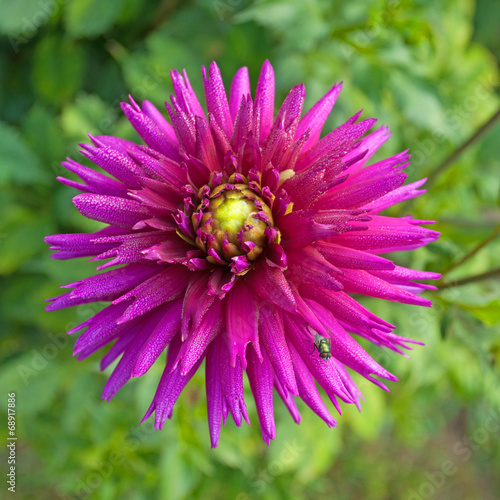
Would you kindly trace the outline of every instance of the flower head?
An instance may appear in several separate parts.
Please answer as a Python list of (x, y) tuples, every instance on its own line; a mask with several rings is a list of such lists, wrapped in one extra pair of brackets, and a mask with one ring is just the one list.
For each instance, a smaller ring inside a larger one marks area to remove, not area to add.
[(60, 178), (61, 182), (82, 191), (73, 201), (82, 215), (106, 224), (93, 234), (59, 234), (46, 238), (59, 260), (87, 256), (106, 261), (98, 268), (106, 271), (67, 286), (73, 290), (51, 300), (47, 310), (104, 300), (111, 304), (68, 333), (85, 330), (76, 341), (75, 352), (81, 360), (114, 340), (101, 365), (102, 370), (121, 356), (104, 389), (103, 398), (109, 401), (130, 378), (143, 375), (168, 346), (165, 368), (146, 418), (155, 412), (156, 428), (161, 428), (186, 384), (205, 360), (208, 421), (212, 446), (217, 446), (222, 422), (231, 414), (237, 425), (248, 419), (243, 392), (243, 374), (246, 370), (257, 409), (264, 442), (274, 438), (273, 389), (277, 392), (297, 423), (301, 420), (293, 396), (298, 396), (331, 427), (337, 425), (315, 387), (317, 381), (340, 412), (338, 400), (358, 405), (361, 394), (346, 370), (347, 366), (386, 390), (380, 379), (397, 380), (355, 342), (352, 333), (399, 353), (412, 341), (392, 333), (395, 327), (363, 308), (351, 294), (360, 294), (411, 304), (430, 306), (418, 293), (430, 287), (413, 281), (438, 278), (436, 274), (403, 268), (378, 254), (417, 248), (437, 238), (439, 233), (419, 226), (423, 221), (379, 215), (385, 208), (423, 193), (421, 181), (403, 186), (409, 156), (406, 151), (369, 165), (370, 158), (390, 135), (384, 126), (365, 136), (376, 120), (358, 121), (360, 112), (321, 139), (319, 134), (341, 90), (337, 83), (302, 117), (305, 86), (293, 87), (274, 118), (274, 76), (272, 66), (265, 61), (252, 100), (247, 68), (240, 68), (233, 80), (228, 101), (217, 64), (202, 70), (208, 117), (193, 91), (186, 73), (171, 72), (175, 94), (166, 106), (170, 122), (149, 102), (122, 104), (122, 109), (145, 144), (140, 145), (111, 136), (90, 136), (92, 144), (83, 144), (81, 152), (110, 176), (98, 172), (69, 159), (62, 164), (81, 178), (81, 182)]

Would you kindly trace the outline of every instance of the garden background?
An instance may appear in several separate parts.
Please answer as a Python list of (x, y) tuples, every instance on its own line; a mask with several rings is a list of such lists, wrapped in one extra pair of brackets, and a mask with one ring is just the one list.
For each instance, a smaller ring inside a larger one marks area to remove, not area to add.
[[(17, 393), (17, 498), (44, 500), (75, 498), (139, 500), (154, 499), (405, 499), (497, 499), (500, 493), (500, 335), (500, 206), (500, 125), (495, 125), (499, 107), (500, 3), (494, 0), (395, 1), (263, 0), (107, 0), (1, 0), (0, 7), (0, 253), (1, 409), (6, 414), (8, 391)], [(400, 379), (387, 393), (356, 376), (366, 400), (361, 412), (345, 404), (337, 429), (330, 429), (302, 404), (302, 424), (295, 426), (280, 400), (276, 402), (277, 437), (269, 448), (262, 442), (252, 397), (246, 397), (252, 426), (237, 427), (228, 420), (217, 449), (211, 451), (207, 427), (203, 369), (193, 378), (161, 432), (154, 431), (151, 421), (139, 424), (153, 396), (162, 368), (158, 362), (146, 376), (128, 383), (111, 402), (102, 402), (100, 394), (109, 372), (99, 372), (99, 354), (78, 363), (71, 355), (75, 339), (63, 333), (95, 312), (93, 305), (45, 313), (44, 300), (59, 293), (58, 286), (92, 274), (97, 265), (86, 261), (53, 261), (42, 239), (47, 234), (95, 230), (98, 224), (80, 217), (70, 200), (77, 193), (56, 181), (66, 155), (82, 162), (77, 143), (87, 141), (86, 132), (138, 139), (118, 106), (131, 93), (137, 100), (148, 99), (161, 108), (172, 91), (168, 70), (186, 68), (196, 92), (202, 91), (200, 67), (216, 59), (227, 85), (238, 67), (248, 65), (253, 86), (266, 57), (274, 64), (279, 103), (293, 85), (304, 82), (307, 90), (306, 109), (340, 79), (345, 85), (324, 131), (338, 125), (364, 107), (363, 117), (376, 117), (394, 133), (380, 154), (385, 157), (408, 148), (413, 155), (408, 182), (429, 176), (427, 195), (389, 210), (391, 215), (415, 214), (418, 219), (439, 221), (432, 227), (442, 232), (442, 239), (412, 253), (392, 255), (398, 264), (444, 273), (439, 291), (424, 294), (434, 302), (433, 310), (363, 298), (362, 303), (398, 327), (399, 334), (425, 342), (405, 358), (361, 342), (374, 357)], [(6, 473), (6, 415), (2, 420), (1, 477)], [(8, 498), (7, 484), (2, 480), (0, 497)]]

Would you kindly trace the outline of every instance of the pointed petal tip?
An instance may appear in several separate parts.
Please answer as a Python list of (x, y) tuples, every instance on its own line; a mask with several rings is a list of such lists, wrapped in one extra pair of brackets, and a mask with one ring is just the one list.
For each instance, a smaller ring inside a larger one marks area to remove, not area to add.
[(385, 371), (384, 375), (380, 375), (382, 376), (387, 380), (394, 382), (397, 382), (398, 380), (398, 378), (394, 375), (386, 370)]
[(137, 370), (134, 368), (133, 368), (130, 373), (130, 378), (137, 378), (143, 375), (146, 372), (142, 373), (142, 370)]
[(141, 108), (140, 107), (136, 102), (132, 96), (132, 94), (128, 94), (128, 97), (131, 105), (137, 112), (141, 112)]
[(269, 59), (266, 59), (263, 64), (261, 68), (261, 70), (265, 72), (266, 73), (272, 73), (274, 72), (273, 67), (270, 62)]
[(202, 75), (204, 80), (208, 80), (214, 77), (215, 76), (220, 75), (220, 70), (218, 66), (215, 61), (212, 61), (209, 66), (208, 69), (208, 78), (207, 75), (207, 71), (205, 66), (202, 66)]
[(244, 419), (248, 426), (251, 426), (251, 424), (247, 413), (245, 403), (244, 405), (244, 401), (243, 404), (240, 404), (241, 413)]
[(247, 66), (242, 66), (244, 67), (241, 67), (237, 70), (236, 75), (241, 74), (239, 73), (247, 74), (249, 73), (248, 68)]
[(141, 420), (139, 423), (141, 424), (147, 421), (148, 420), (150, 415), (149, 410), (148, 411), (145, 415)]

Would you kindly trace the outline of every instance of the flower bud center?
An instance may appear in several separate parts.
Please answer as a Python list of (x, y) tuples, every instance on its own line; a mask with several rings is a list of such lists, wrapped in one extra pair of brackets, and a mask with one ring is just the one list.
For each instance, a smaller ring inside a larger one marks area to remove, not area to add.
[(242, 182), (247, 180), (240, 175), (241, 179), (230, 179), (229, 183), (221, 184), (205, 193), (192, 217), (193, 228), (196, 234), (195, 244), (207, 254), (206, 260), (212, 264), (230, 265), (235, 273), (239, 275), (243, 274), (250, 269), (255, 261), (269, 243), (279, 242), (280, 237), (279, 232), (274, 226), (272, 210), (260, 195), (259, 189), (252, 185)]
[(247, 218), (253, 213), (258, 211), (254, 204), (249, 200), (245, 198), (240, 199), (226, 198), (213, 213), (214, 222), (224, 231), (231, 233), (238, 233), (243, 226)]

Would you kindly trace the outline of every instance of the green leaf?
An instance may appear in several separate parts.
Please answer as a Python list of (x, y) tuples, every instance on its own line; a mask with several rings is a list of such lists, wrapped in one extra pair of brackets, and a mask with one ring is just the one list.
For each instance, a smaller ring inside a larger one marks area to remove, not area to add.
[(79, 94), (74, 103), (64, 108), (61, 115), (62, 126), (65, 133), (75, 139), (88, 141), (87, 132), (96, 135), (108, 135), (112, 132), (117, 115), (110, 108), (105, 102), (95, 95)]
[(432, 130), (448, 131), (448, 127), (444, 118), (444, 114), (439, 97), (432, 86), (422, 80), (415, 77), (410, 77), (403, 73), (399, 72), (393, 72), (390, 78), (397, 105), (405, 114), (408, 120), (420, 127)]
[(0, 274), (8, 274), (20, 268), (35, 255), (39, 252), (44, 250), (45, 245), (42, 240), (48, 233), (50, 229), (47, 221), (34, 219), (9, 230), (6, 234), (3, 234), (0, 240)]
[(31, 147), (35, 150), (42, 161), (48, 164), (59, 165), (58, 160), (63, 159), (65, 154), (65, 142), (56, 115), (40, 103), (36, 103), (29, 111), (22, 123), (22, 130), (24, 135), (29, 142)]
[(8, 35), (12, 38), (11, 42), (13, 47), (16, 52), (16, 44), (21, 43), (27, 43), (36, 33), (40, 27), (47, 23), (54, 11), (56, 6), (56, 2), (42, 2), (39, 0), (24, 0), (20, 1), (0, 0), (0, 9), (1, 13), (0, 20), (0, 33)]
[(0, 377), (0, 385), (10, 392), (15, 392), (17, 396), (17, 405), (19, 413), (25, 418), (33, 417), (40, 412), (49, 408), (53, 402), (61, 383), (59, 364), (54, 358), (57, 354), (57, 349), (48, 337), (46, 344), (33, 349), (5, 365)]
[(105, 1), (95, 0), (75, 0), (66, 4), (64, 15), (64, 20), (66, 28), (70, 35), (76, 38), (83, 37), (95, 37), (105, 32), (113, 25), (120, 14), (123, 0), (109, 0)]
[(464, 304), (456, 304), (458, 305), (486, 324), (490, 326), (494, 326), (500, 322), (500, 299), (494, 299), (488, 303), (480, 306), (476, 306)]
[(0, 121), (0, 156), (2, 164), (0, 170), (0, 186), (5, 186), (11, 184), (26, 184), (42, 182), (46, 183), (47, 179), (46, 173), (42, 169), (40, 162), (36, 155), (31, 151), (26, 142), (14, 128)]
[(40, 42), (35, 51), (35, 60), (32, 71), (32, 80), (35, 88), (40, 97), (52, 104), (58, 106), (70, 98), (81, 85), (85, 67), (85, 55), (81, 47), (73, 43), (61, 40), (58, 36), (48, 36)]

